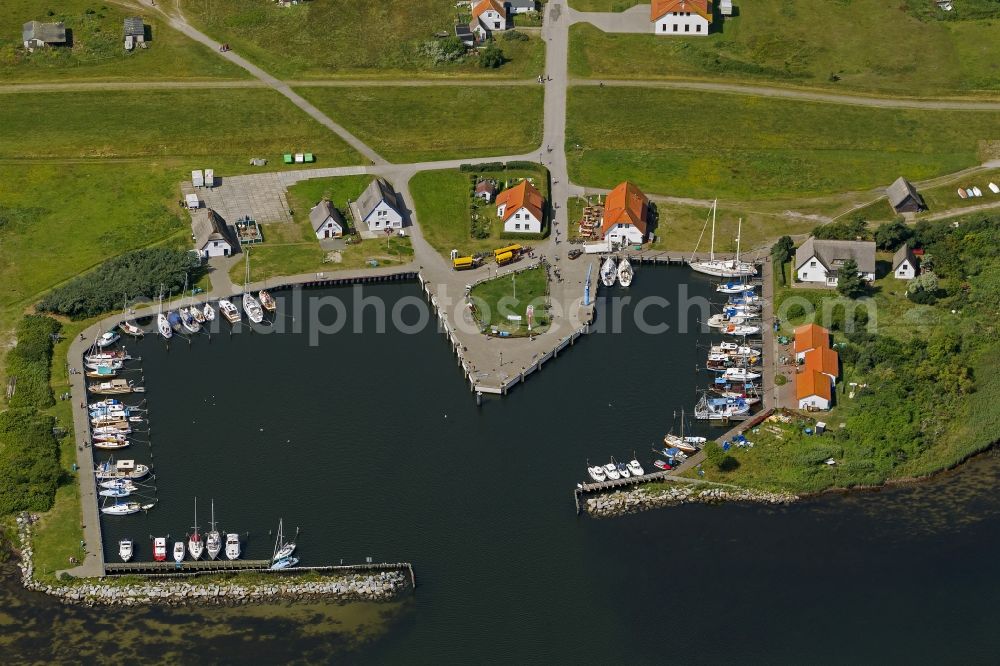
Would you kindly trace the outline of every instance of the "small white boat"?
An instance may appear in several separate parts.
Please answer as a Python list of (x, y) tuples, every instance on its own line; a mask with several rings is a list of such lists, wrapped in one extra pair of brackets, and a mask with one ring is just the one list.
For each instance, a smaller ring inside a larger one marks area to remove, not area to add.
[(98, 483), (99, 487), (106, 489), (125, 488), (134, 491), (138, 489), (130, 480), (111, 480), (109, 481), (105, 481)]
[(620, 462), (615, 463), (620, 476), (624, 479), (630, 478), (631, 476), (628, 466)]
[(110, 398), (91, 403), (88, 404), (88, 408), (92, 410), (97, 409), (106, 408), (114, 406), (121, 406), (121, 402), (119, 399)]
[(127, 321), (120, 322), (118, 326), (121, 331), (126, 334), (135, 337), (141, 337), (144, 335), (144, 331), (134, 322), (126, 320)]
[(108, 365), (99, 365), (95, 368), (89, 369), (84, 373), (87, 378), (105, 379), (113, 378), (117, 376), (117, 370)]
[(716, 289), (717, 292), (727, 294), (739, 294), (747, 292), (754, 293), (754, 287), (743, 282), (728, 282), (717, 284)]
[(92, 431), (95, 436), (104, 435), (126, 435), (131, 433), (131, 428), (127, 423), (123, 425), (114, 425), (100, 426), (92, 428)]
[(723, 333), (736, 336), (745, 336), (754, 335), (760, 333), (760, 326), (744, 324), (732, 324), (722, 330)]
[(200, 308), (193, 305), (189, 307), (189, 312), (200, 325), (204, 324), (206, 321), (203, 310)]
[(141, 464), (136, 464), (134, 460), (120, 460), (116, 462), (109, 460), (98, 465), (95, 470), (96, 477), (98, 481), (102, 481), (122, 479), (140, 480), (149, 474), (150, 470), (148, 466)]
[(226, 319), (230, 324), (238, 324), (243, 317), (240, 313), (240, 310), (227, 298), (219, 299), (219, 310)]
[(96, 344), (99, 348), (106, 348), (116, 343), (120, 339), (120, 335), (117, 332), (109, 331), (104, 333), (97, 339)]
[(254, 323), (260, 323), (263, 319), (263, 310), (260, 304), (254, 296), (248, 292), (243, 294), (242, 303), (243, 309), (250, 321)]
[(591, 478), (596, 482), (601, 482), (605, 481), (607, 477), (605, 471), (602, 467), (598, 466), (594, 466), (592, 467), (588, 467), (588, 473)]
[(97, 449), (106, 450), (117, 450), (126, 448), (130, 445), (130, 441), (126, 439), (116, 439), (110, 440), (96, 439), (92, 442), (92, 446)]
[(617, 278), (617, 268), (614, 260), (612, 257), (608, 257), (601, 269), (601, 279), (603, 284), (608, 287), (613, 286)]
[(644, 470), (640, 464), (635, 458), (628, 463), (628, 468), (631, 474), (636, 477), (643, 476), (644, 474)]
[(210, 559), (215, 560), (222, 549), (222, 543), (221, 536), (216, 527), (216, 522), (214, 518), (214, 500), (212, 500), (210, 527), (210, 531), (206, 535), (205, 547)]
[(698, 448), (693, 442), (684, 441), (688, 438), (681, 437), (673, 434), (669, 434), (664, 437), (664, 443), (668, 448), (671, 447), (678, 449), (686, 453), (693, 453), (697, 452)]
[(199, 560), (204, 550), (204, 544), (198, 531), (197, 516), (197, 498), (195, 498), (195, 523), (193, 527), (193, 533), (189, 536), (187, 545), (189, 553), (194, 560)]
[(202, 312), (205, 321), (210, 322), (215, 320), (216, 314), (215, 310), (210, 303), (205, 303)]
[(136, 513), (142, 509), (142, 505), (137, 502), (126, 502), (122, 503), (118, 503), (101, 508), (101, 512), (107, 515), (127, 515)]
[(617, 272), (618, 282), (624, 287), (630, 286), (634, 275), (633, 270), (626, 256), (618, 265)]
[(999, 187), (993, 182), (988, 183), (988, 187), (992, 193), (996, 194), (1000, 194), (1000, 187)]
[(101, 489), (97, 494), (102, 497), (121, 498), (130, 496), (133, 490), (125, 487), (118, 488)]
[(273, 562), (269, 569), (275, 570), (279, 570), (293, 567), (299, 562), (298, 558), (292, 557), (285, 557)]
[(974, 196), (978, 197), (982, 197), (983, 195), (981, 189), (976, 186), (975, 185), (972, 189)]
[(759, 378), (761, 374), (744, 367), (729, 367), (722, 374), (723, 379), (734, 381), (748, 381)]
[(184, 560), (185, 556), (185, 549), (183, 541), (178, 541), (174, 543), (173, 551), (173, 555), (175, 562), (180, 563)]
[(178, 309), (182, 325), (189, 333), (198, 333), (202, 328), (188, 308), (182, 307)]
[(974, 190), (971, 188), (966, 188), (966, 193), (967, 197), (971, 198), (976, 196), (975, 195)]
[(277, 562), (281, 560), (289, 558), (296, 549), (296, 544), (293, 542), (285, 542), (283, 531), (283, 519), (279, 519), (279, 525), (272, 562)]
[(167, 556), (166, 538), (162, 537), (156, 537), (154, 540), (154, 561), (165, 561)]
[(129, 539), (126, 538), (119, 541), (119, 555), (123, 562), (127, 562), (130, 561), (133, 555), (133, 542)]
[(173, 331), (169, 323), (167, 316), (160, 312), (157, 316), (157, 325), (159, 333), (166, 339), (170, 339), (173, 335)]
[(621, 478), (617, 468), (614, 464), (608, 463), (603, 468), (606, 474), (608, 480), (617, 480)]
[(84, 357), (85, 363), (94, 363), (103, 364), (109, 362), (120, 362), (128, 360), (132, 358), (124, 349), (120, 350), (99, 352), (88, 354)]
[(241, 553), (241, 546), (238, 533), (227, 533), (226, 536), (225, 552), (226, 556), (229, 560), (234, 560), (239, 558)]

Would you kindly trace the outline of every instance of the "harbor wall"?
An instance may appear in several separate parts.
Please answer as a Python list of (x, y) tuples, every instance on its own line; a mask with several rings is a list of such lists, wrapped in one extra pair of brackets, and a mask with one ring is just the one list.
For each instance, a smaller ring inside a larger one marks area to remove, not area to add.
[(693, 484), (673, 484), (666, 488), (652, 488), (647, 486), (588, 497), (583, 504), (584, 510), (591, 516), (597, 518), (613, 517), (647, 510), (686, 504), (716, 504), (726, 502), (738, 502), (781, 506), (790, 504), (799, 500), (798, 496), (788, 493), (778, 493), (732, 487), (704, 487)]

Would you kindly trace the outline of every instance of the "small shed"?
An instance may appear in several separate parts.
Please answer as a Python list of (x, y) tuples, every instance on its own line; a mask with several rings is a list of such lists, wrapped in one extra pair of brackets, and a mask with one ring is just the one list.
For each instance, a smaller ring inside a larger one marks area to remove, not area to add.
[(455, 33), (457, 38), (467, 47), (471, 47), (475, 45), (475, 37), (468, 24), (457, 24), (455, 27)]
[(480, 180), (476, 185), (474, 195), (475, 197), (488, 203), (492, 201), (496, 194), (496, 186), (494, 182), (490, 180)]
[(191, 179), (193, 187), (204, 187), (204, 176), (202, 170), (192, 170), (191, 175)]
[(145, 43), (145, 26), (142, 17), (133, 16), (125, 18), (123, 29), (126, 50), (130, 50), (137, 45), (141, 45)]
[(25, 48), (30, 50), (37, 47), (41, 47), (59, 45), (64, 45), (67, 43), (65, 26), (63, 22), (59, 22), (45, 23), (33, 20), (24, 24), (22, 28), (22, 40)]
[(732, 0), (720, 0), (719, 8), (720, 12), (723, 16), (732, 16), (733, 12), (733, 7)]
[(886, 190), (886, 195), (891, 206), (896, 213), (911, 212), (913, 213), (922, 211), (927, 209), (924, 201), (915, 188), (909, 181), (902, 177), (898, 177)]

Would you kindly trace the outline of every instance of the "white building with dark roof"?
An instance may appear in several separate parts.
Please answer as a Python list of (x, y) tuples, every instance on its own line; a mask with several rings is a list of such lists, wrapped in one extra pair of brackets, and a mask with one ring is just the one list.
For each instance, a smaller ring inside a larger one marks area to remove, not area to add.
[(45, 23), (33, 20), (24, 24), (22, 28), (22, 41), (25, 48), (31, 50), (35, 48), (58, 45), (65, 45), (67, 41), (65, 25), (61, 22)]
[(828, 286), (836, 286), (838, 282), (838, 272), (841, 266), (849, 260), (854, 260), (858, 268), (858, 274), (867, 281), (875, 281), (875, 243), (870, 241), (830, 240), (822, 240), (811, 237), (796, 250), (795, 259), (795, 276), (800, 282), (824, 284)]
[(915, 278), (918, 273), (918, 261), (911, 248), (904, 243), (895, 253), (893, 259), (893, 274), (897, 279), (908, 280)]
[(227, 223), (212, 209), (192, 212), (192, 229), (195, 242), (195, 248), (203, 258), (208, 258), (231, 255), (238, 251), (239, 246)]
[(396, 229), (402, 229), (403, 223), (404, 207), (399, 196), (383, 178), (375, 178), (357, 200), (351, 204), (356, 220), (365, 225), (372, 231), (383, 231), (387, 228)]
[(337, 209), (327, 200), (323, 200), (310, 210), (310, 222), (317, 239), (338, 238), (342, 236), (344, 232), (345, 224), (343, 217)]

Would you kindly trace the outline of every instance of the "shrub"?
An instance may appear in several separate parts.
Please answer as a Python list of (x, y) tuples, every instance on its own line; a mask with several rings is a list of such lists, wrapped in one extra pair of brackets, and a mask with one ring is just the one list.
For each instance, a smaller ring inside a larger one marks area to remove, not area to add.
[(0, 515), (21, 511), (46, 511), (51, 508), (60, 475), (58, 460), (58, 444), (52, 432), (55, 421), (52, 417), (40, 414), (32, 408), (6, 410), (0, 414)]
[(864, 239), (868, 238), (868, 232), (866, 222), (862, 217), (856, 215), (846, 219), (815, 227), (812, 232), (813, 236), (818, 239), (841, 240), (847, 240)]
[(44, 408), (54, 404), (50, 383), (50, 370), (52, 355), (53, 337), (61, 328), (59, 322), (49, 317), (36, 315), (24, 316), (17, 328), (17, 344), (6, 355), (6, 368), (8, 376), (16, 378), (16, 390), (9, 403), (11, 407), (21, 407)]
[(503, 33), (503, 41), (528, 41), (529, 37), (525, 34), (519, 31), (515, 30), (510, 30)]
[(486, 69), (496, 69), (503, 65), (506, 61), (501, 48), (491, 41), (485, 48), (480, 51), (479, 58), (479, 67)]
[(783, 386), (788, 382), (787, 377), (783, 374), (777, 374), (774, 379), (775, 386)]
[(907, 241), (913, 236), (913, 231), (901, 218), (896, 220), (882, 224), (875, 230), (874, 239), (878, 248), (882, 250), (894, 250)]

